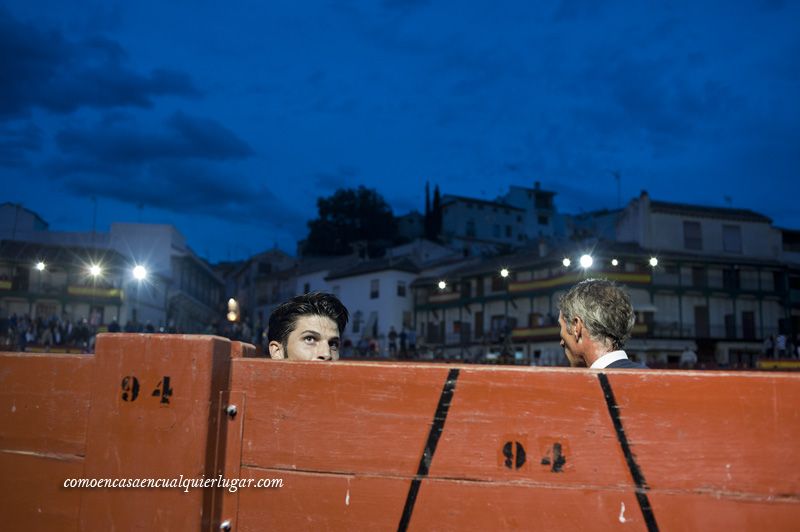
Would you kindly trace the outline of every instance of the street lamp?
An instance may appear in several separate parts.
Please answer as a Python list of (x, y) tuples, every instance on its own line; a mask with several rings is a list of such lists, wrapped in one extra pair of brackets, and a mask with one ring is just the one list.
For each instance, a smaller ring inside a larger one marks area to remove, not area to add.
[(40, 261), (36, 263), (35, 267), (38, 271), (43, 272), (46, 268), (46, 264), (42, 261)]
[(102, 269), (100, 265), (96, 264), (91, 264), (89, 268), (89, 272), (92, 277), (96, 279), (96, 278), (102, 274)]
[(658, 264), (659, 262), (657, 258), (655, 257), (651, 257), (649, 260), (649, 264), (650, 266), (655, 268)]
[(141, 323), (139, 317), (138, 313), (141, 294), (140, 293), (141, 285), (142, 281), (146, 280), (148, 275), (148, 270), (143, 266), (138, 264), (133, 267), (132, 272), (133, 278), (137, 281), (136, 292), (136, 299), (134, 308), (135, 314), (135, 323)]
[(500, 273), (501, 277), (506, 278), (508, 277), (510, 272), (509, 271), (507, 268), (502, 268), (500, 271)]
[(615, 258), (611, 260), (611, 265), (615, 267), (619, 265), (619, 263), (618, 259)]
[(234, 298), (230, 298), (228, 302), (228, 310), (227, 317), (228, 321), (233, 322), (237, 321), (239, 312), (239, 308), (238, 303)]
[(562, 265), (565, 267), (569, 267), (571, 265), (571, 261), (570, 259), (565, 257), (562, 261)]
[(444, 280), (440, 280), (437, 285), (440, 290), (444, 290), (447, 286), (447, 284)]
[(146, 279), (148, 272), (144, 266), (140, 265), (136, 265), (132, 271), (134, 277), (137, 281), (141, 281)]
[(593, 257), (587, 254), (585, 254), (580, 257), (579, 261), (580, 265), (583, 269), (587, 269), (591, 267), (593, 264)]

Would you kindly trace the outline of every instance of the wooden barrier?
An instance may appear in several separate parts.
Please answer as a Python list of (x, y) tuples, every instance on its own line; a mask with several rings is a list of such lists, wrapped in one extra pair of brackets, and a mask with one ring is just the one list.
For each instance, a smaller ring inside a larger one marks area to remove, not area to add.
[[(252, 357), (252, 346), (213, 337), (165, 335), (112, 334), (98, 336), (97, 355), (0, 354), (0, 508), (5, 530), (99, 529), (218, 530), (224, 522), (231, 530), (493, 530), (497, 529), (666, 530), (794, 530), (800, 519), (800, 374), (663, 371), (614, 371), (356, 362), (278, 362)], [(226, 489), (67, 489), (62, 486), (70, 478), (175, 478), (282, 479), (283, 487)]]

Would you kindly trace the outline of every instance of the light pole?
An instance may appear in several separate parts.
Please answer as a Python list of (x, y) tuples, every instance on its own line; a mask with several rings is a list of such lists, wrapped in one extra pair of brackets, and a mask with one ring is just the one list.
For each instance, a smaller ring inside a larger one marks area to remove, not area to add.
[(90, 326), (95, 326), (93, 316), (94, 309), (95, 295), (97, 283), (97, 278), (101, 276), (103, 271), (101, 266), (98, 264), (92, 263), (89, 268), (89, 273), (92, 278), (92, 283), (90, 299), (90, 305), (88, 315), (88, 322)]
[(135, 323), (139, 324), (139, 317), (138, 313), (139, 311), (140, 289), (142, 281), (146, 280), (148, 275), (148, 271), (144, 266), (140, 265), (135, 265), (132, 271), (133, 276), (137, 283), (136, 292), (136, 300), (134, 310)]

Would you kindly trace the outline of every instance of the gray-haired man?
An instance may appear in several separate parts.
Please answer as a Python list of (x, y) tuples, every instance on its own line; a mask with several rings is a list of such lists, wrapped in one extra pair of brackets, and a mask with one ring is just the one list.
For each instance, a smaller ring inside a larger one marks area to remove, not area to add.
[(623, 348), (625, 342), (630, 336), (635, 320), (633, 309), (628, 294), (620, 287), (610, 281), (602, 279), (587, 279), (572, 287), (560, 300), (560, 313), (559, 317), (561, 344), (572, 367), (589, 367), (594, 369), (611, 368), (641, 368), (646, 367), (629, 360)]

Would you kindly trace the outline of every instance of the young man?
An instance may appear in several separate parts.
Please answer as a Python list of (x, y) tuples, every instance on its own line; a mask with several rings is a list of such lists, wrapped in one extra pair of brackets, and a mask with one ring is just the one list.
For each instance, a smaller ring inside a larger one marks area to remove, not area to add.
[(340, 338), (348, 321), (348, 312), (344, 305), (332, 294), (314, 292), (295, 297), (277, 307), (272, 313), (269, 319), (268, 336), (268, 348), (271, 359), (308, 360), (338, 360), (340, 355)]
[(560, 343), (572, 367), (607, 368), (641, 368), (645, 367), (630, 360), (622, 349), (625, 341), (629, 338), (635, 321), (635, 316), (628, 294), (613, 282), (602, 279), (588, 279), (577, 284), (561, 298), (559, 319), (561, 339)]

